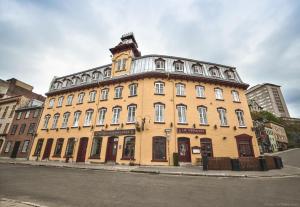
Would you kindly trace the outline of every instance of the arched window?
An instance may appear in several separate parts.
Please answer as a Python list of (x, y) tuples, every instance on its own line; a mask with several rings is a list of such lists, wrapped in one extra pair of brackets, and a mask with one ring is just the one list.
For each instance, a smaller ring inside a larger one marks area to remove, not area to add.
[(244, 114), (242, 110), (238, 109), (236, 110), (235, 111), (239, 125), (239, 127), (245, 127), (246, 125), (245, 126)]
[(228, 126), (227, 115), (226, 109), (221, 107), (219, 107), (218, 109), (217, 107), (218, 114), (219, 112), (220, 126)]
[(52, 124), (51, 129), (56, 129), (57, 127), (58, 120), (60, 115), (59, 113), (56, 113), (53, 118), (53, 120)]
[(90, 126), (92, 122), (92, 118), (94, 110), (92, 109), (88, 109), (86, 112), (85, 116), (84, 125), (85, 126)]
[(156, 81), (155, 83), (154, 81), (155, 90), (155, 94), (159, 95), (163, 95), (164, 93), (164, 89), (165, 83), (161, 81)]
[(197, 107), (199, 115), (200, 124), (202, 125), (206, 125), (208, 124), (207, 117), (207, 107), (202, 105)]
[(167, 160), (166, 151), (166, 139), (165, 137), (161, 137), (157, 136), (158, 137), (153, 137), (152, 150), (152, 161), (165, 161)]
[(74, 148), (75, 144), (75, 138), (69, 138), (67, 144), (66, 150), (65, 153), (66, 157), (72, 157), (73, 155)]
[(48, 127), (49, 121), (51, 117), (49, 114), (45, 116), (44, 119), (43, 129), (47, 129)]
[(116, 106), (114, 107), (113, 108), (113, 113), (112, 120), (112, 124), (119, 124), (120, 113), (122, 108), (120, 106)]
[(70, 116), (70, 112), (65, 112), (63, 115), (63, 117), (62, 128), (66, 128), (68, 124), (68, 120)]
[(57, 138), (56, 146), (54, 152), (53, 157), (61, 157), (61, 154), (63, 146), (64, 140), (63, 138), (59, 138), (58, 140)]

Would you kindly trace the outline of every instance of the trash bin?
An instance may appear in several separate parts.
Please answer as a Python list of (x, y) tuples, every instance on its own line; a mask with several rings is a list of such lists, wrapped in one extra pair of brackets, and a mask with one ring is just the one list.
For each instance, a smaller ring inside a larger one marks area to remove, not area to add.
[(272, 157), (274, 158), (275, 166), (276, 164), (276, 169), (280, 169), (283, 168), (283, 165), (281, 157), (277, 156)]
[(178, 153), (173, 153), (173, 162), (174, 166), (179, 166)]
[(208, 157), (206, 156), (202, 156), (203, 167), (203, 171), (207, 171), (208, 169)]
[(264, 157), (261, 156), (258, 158), (259, 160), (261, 171), (268, 171), (268, 168), (266, 160)]
[(239, 159), (231, 159), (232, 171), (240, 171), (240, 164)]

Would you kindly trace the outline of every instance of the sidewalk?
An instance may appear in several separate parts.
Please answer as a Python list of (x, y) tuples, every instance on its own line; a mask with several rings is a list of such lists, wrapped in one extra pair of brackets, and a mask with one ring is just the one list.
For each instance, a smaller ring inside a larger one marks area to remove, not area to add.
[(182, 167), (166, 166), (139, 166), (117, 165), (93, 164), (67, 163), (51, 161), (29, 161), (25, 160), (5, 159), (0, 159), (0, 163), (19, 164), (35, 166), (65, 167), (66, 168), (88, 169), (97, 170), (112, 171), (121, 172), (144, 173), (157, 174), (174, 175), (197, 176), (225, 177), (246, 177), (250, 178), (269, 177), (300, 177), (300, 168), (287, 165), (285, 165), (283, 169), (278, 170), (260, 171), (212, 171), (214, 170), (207, 171), (203, 171), (201, 166), (197, 166)]

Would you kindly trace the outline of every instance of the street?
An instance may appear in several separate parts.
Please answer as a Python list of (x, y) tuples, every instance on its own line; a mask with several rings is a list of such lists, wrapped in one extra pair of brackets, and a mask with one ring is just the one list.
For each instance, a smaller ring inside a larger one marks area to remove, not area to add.
[[(55, 167), (35, 166), (12, 164), (0, 164), (0, 198), (5, 198), (31, 202), (51, 207), (64, 206), (173, 206), (241, 206), (245, 207), (250, 206), (300, 206), (300, 177), (270, 178), (223, 178), (192, 176), (183, 176), (161, 175), (137, 173), (113, 172), (98, 170), (61, 168)], [(294, 158), (300, 153), (299, 149), (279, 155), (289, 161), (290, 154), (292, 158), (289, 164), (294, 163), (295, 167), (299, 162)]]

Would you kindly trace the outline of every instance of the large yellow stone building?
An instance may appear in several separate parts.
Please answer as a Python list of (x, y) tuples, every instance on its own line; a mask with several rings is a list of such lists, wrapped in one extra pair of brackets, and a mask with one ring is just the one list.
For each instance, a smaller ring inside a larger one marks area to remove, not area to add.
[(141, 56), (134, 35), (130, 33), (122, 36), (120, 44), (110, 49), (113, 63), (62, 77), (54, 78), (50, 87), (38, 131), (31, 152), (30, 159), (52, 160), (94, 163), (114, 162), (121, 164), (156, 165), (173, 165), (173, 154), (178, 153), (179, 164), (189, 163), (197, 164), (201, 156), (226, 157), (258, 156), (259, 152), (245, 95), (245, 89), (249, 86), (242, 81), (234, 67), (177, 57), (160, 55), (149, 55)]

